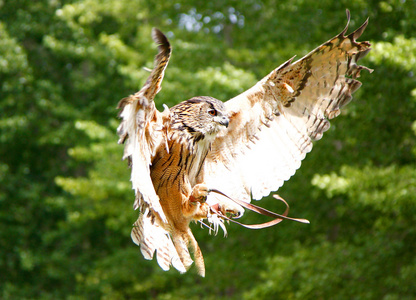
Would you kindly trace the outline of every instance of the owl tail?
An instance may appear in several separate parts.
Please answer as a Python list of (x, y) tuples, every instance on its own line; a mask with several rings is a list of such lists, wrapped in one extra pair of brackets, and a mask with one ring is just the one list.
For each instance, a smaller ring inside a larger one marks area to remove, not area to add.
[[(140, 215), (138, 219), (134, 224), (131, 232), (131, 236), (134, 243), (140, 246), (141, 252), (146, 260), (152, 260), (155, 252), (158, 264), (165, 271), (169, 270), (171, 265), (183, 274), (187, 269), (182, 261), (182, 256), (179, 256), (177, 251), (168, 232), (165, 229), (158, 225), (156, 220), (149, 214), (147, 209), (146, 212)], [(188, 253), (189, 259), (191, 260), (190, 265), (192, 262)]]

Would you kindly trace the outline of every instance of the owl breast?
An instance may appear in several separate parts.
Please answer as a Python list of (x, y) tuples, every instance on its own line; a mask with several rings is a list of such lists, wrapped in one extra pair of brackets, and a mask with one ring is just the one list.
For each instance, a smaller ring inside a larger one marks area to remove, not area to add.
[(211, 144), (215, 136), (210, 135), (196, 141), (189, 141), (192, 137), (176, 130), (174, 130), (169, 136), (167, 148), (163, 145), (159, 147), (154, 158), (150, 169), (151, 177), (155, 190), (160, 199), (160, 202), (167, 218), (176, 223), (184, 223), (184, 220), (179, 220), (181, 217), (181, 204), (188, 199), (192, 191), (193, 186), (201, 182), (203, 175), (203, 165)]

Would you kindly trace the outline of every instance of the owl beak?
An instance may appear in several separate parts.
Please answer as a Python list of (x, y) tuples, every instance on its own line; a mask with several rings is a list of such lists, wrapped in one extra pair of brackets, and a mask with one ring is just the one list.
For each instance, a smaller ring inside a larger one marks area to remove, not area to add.
[(217, 116), (214, 120), (221, 125), (226, 126), (224, 127), (228, 127), (229, 123), (229, 118), (226, 116)]

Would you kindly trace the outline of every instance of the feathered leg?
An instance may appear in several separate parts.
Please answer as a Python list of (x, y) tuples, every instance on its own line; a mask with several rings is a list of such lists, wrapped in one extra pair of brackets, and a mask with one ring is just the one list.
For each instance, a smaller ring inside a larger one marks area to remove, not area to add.
[(205, 277), (205, 268), (204, 259), (201, 251), (197, 242), (190, 229), (188, 227), (188, 235), (191, 248), (194, 254), (195, 263), (197, 270), (197, 271), (200, 276)]
[(173, 233), (172, 231), (172, 236), (173, 242), (180, 259), (182, 263), (186, 269), (187, 270), (189, 269), (193, 262), (190, 255), (188, 248), (189, 240), (188, 235), (186, 232), (182, 232), (174, 231)]
[(201, 251), (197, 242), (189, 227), (186, 231), (182, 232), (176, 232), (172, 233), (173, 241), (178, 254), (182, 262), (186, 269), (189, 269), (193, 261), (192, 260), (188, 248), (189, 247), (193, 254), (197, 271), (200, 276), (205, 277), (205, 270), (204, 259)]

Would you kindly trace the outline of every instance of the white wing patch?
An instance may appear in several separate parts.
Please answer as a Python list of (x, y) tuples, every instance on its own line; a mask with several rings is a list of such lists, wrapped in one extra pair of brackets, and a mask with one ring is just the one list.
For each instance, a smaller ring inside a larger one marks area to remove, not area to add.
[(293, 63), (291, 59), (273, 71), (250, 89), (225, 103), (230, 116), (230, 123), (228, 128), (219, 133), (206, 160), (204, 179), (210, 188), (218, 189), (231, 197), (250, 202), (251, 197), (258, 200), (281, 187), (295, 172), (300, 166), (307, 153), (312, 150), (312, 140), (319, 140), (330, 125), (329, 120), (339, 115), (341, 107), (347, 104), (352, 98), (351, 94), (360, 87), (361, 83), (354, 78), (359, 77), (360, 70), (368, 68), (356, 64), (370, 49), (370, 43), (356, 41), (367, 25), (367, 21), (351, 35), (345, 36), (348, 25), (339, 35), (325, 43), (301, 59)]

